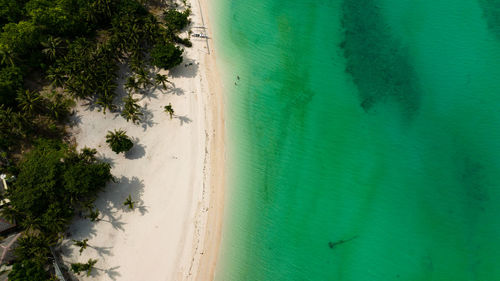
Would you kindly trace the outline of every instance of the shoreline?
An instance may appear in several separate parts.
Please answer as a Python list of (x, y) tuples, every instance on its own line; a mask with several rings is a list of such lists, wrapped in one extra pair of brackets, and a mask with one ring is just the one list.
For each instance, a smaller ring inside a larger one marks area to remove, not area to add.
[(208, 84), (211, 112), (211, 116), (207, 120), (211, 119), (212, 130), (211, 137), (209, 142), (211, 159), (210, 160), (210, 194), (206, 233), (204, 235), (203, 250), (202, 255), (195, 280), (200, 281), (214, 280), (216, 267), (219, 257), (223, 223), (226, 180), (225, 167), (226, 158), (225, 137), (225, 103), (223, 93), (221, 77), (219, 74), (216, 61), (216, 54), (213, 39), (212, 26), (209, 19), (210, 13), (207, 5), (206, 0), (192, 0), (198, 2), (200, 10), (206, 26), (207, 34), (211, 40), (206, 40), (208, 48), (211, 50), (209, 54), (205, 56), (206, 76)]
[[(101, 212), (100, 221), (94, 222), (80, 218), (76, 218), (69, 230), (70, 236), (60, 249), (65, 263), (84, 262), (90, 258), (99, 260), (90, 277), (80, 276), (78, 280), (213, 280), (221, 238), (225, 179), (225, 137), (224, 100), (218, 79), (208, 12), (205, 0), (191, 2), (193, 26), (205, 25), (209, 40), (192, 39), (193, 47), (185, 49), (185, 58), (182, 64), (168, 72), (168, 77), (175, 85), (174, 89), (163, 92), (156, 90), (141, 98), (139, 102), (144, 111), (144, 121), (137, 125), (125, 121), (121, 116), (111, 112), (104, 115), (82, 102), (75, 108), (78, 125), (71, 130), (79, 148), (86, 146), (97, 148), (99, 158), (112, 164), (112, 174), (119, 179), (118, 183), (109, 184), (96, 200), (96, 208)], [(127, 155), (117, 155), (111, 152), (104, 139), (105, 132), (119, 128), (125, 129), (134, 140), (134, 148)], [(79, 254), (70, 239), (89, 239), (89, 248)], [(126, 210), (121, 202), (130, 194), (138, 206), (133, 210)], [(171, 102), (177, 115), (171, 121), (163, 111), (162, 106)], [(120, 93), (119, 98), (125, 95)]]

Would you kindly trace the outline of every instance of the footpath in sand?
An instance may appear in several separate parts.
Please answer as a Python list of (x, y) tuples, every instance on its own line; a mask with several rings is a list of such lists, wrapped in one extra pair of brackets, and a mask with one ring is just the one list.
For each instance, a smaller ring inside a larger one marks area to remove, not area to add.
[[(96, 201), (96, 207), (101, 212), (100, 221), (92, 222), (87, 219), (76, 219), (69, 231), (71, 236), (65, 240), (61, 249), (64, 263), (68, 265), (73, 262), (85, 262), (89, 259), (98, 259), (97, 264), (89, 277), (80, 274), (79, 280), (211, 280), (213, 273), (220, 237), (221, 213), (224, 157), (223, 106), (221, 95), (210, 90), (208, 86), (214, 84), (215, 67), (211, 44), (206, 39), (192, 38), (193, 47), (185, 49), (183, 63), (168, 73), (169, 80), (175, 85), (167, 90), (155, 90), (144, 96), (136, 95), (143, 110), (143, 121), (137, 125), (126, 121), (116, 111), (105, 114), (84, 103), (77, 105), (73, 133), (79, 148), (90, 147), (98, 149), (98, 157), (110, 163), (117, 182), (109, 184)], [(127, 153), (118, 155), (111, 151), (105, 141), (107, 131), (123, 128), (134, 141), (134, 147)], [(195, 0), (191, 4), (193, 14), (191, 18), (194, 27), (208, 26), (206, 14), (201, 14), (201, 4)], [(80, 254), (69, 239), (88, 240), (89, 247)], [(129, 195), (137, 202), (134, 210), (130, 210), (122, 204)], [(162, 109), (170, 102), (176, 112), (172, 120)], [(201, 31), (192, 29), (196, 33)]]

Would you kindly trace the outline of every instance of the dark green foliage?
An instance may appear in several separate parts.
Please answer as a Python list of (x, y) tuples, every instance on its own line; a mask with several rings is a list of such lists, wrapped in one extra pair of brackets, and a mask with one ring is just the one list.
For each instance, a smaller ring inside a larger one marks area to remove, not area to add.
[(129, 151), (133, 146), (133, 143), (129, 137), (127, 136), (125, 131), (121, 130), (115, 130), (114, 132), (108, 131), (108, 133), (106, 136), (106, 141), (109, 145), (112, 150), (113, 151), (118, 154), (118, 153), (125, 152)]
[(60, 121), (64, 121), (66, 117), (70, 116), (70, 109), (74, 106), (74, 102), (71, 98), (66, 97), (62, 94), (55, 91), (52, 91), (48, 96), (46, 107), (51, 117), (55, 120)]
[(38, 46), (41, 34), (39, 28), (31, 22), (27, 21), (21, 21), (18, 23), (8, 23), (3, 27), (3, 31), (0, 35), (0, 53), (2, 56), (2, 64), (7, 65), (14, 65), (17, 61), (24, 60), (24, 56), (29, 55), (32, 49)]
[(27, 115), (25, 116), (31, 117), (34, 113), (39, 113), (43, 110), (44, 106), (43, 104), (44, 100), (42, 98), (39, 93), (33, 91), (27, 90), (22, 90), (18, 92), (16, 100), (18, 102), (18, 106), (19, 110)]
[(192, 47), (192, 42), (187, 38), (181, 38), (177, 36), (176, 36), (174, 41), (177, 43), (181, 44), (187, 47)]
[(66, 225), (71, 218), (78, 203), (95, 197), (96, 193), (104, 187), (107, 181), (112, 179), (109, 164), (99, 162), (93, 158), (89, 158), (85, 152), (79, 154), (61, 144), (53, 142), (43, 141), (36, 145), (32, 151), (26, 154), (19, 166), (20, 170), (18, 177), (9, 192), (12, 208), (20, 212), (22, 216), (17, 220), (22, 222), (28, 218), (36, 218), (40, 220), (38, 228), (48, 234), (53, 235), (64, 230)]
[(21, 237), (17, 241), (18, 245), (15, 249), (15, 254), (18, 259), (21, 260), (33, 259), (41, 263), (45, 263), (50, 255), (50, 251), (49, 247), (54, 245), (55, 241), (54, 237), (49, 237), (42, 235), (30, 233)]
[(128, 207), (131, 210), (135, 209), (134, 208), (135, 201), (132, 200), (131, 195), (129, 195), (124, 202), (123, 205)]
[(109, 105), (109, 101), (113, 98), (115, 94), (117, 74), (117, 59), (109, 45), (98, 45), (93, 41), (83, 38), (78, 38), (69, 45), (67, 55), (61, 59), (57, 60), (56, 64), (49, 71), (54, 82), (65, 86), (68, 91), (76, 97), (82, 98), (86, 98), (94, 96), (106, 97), (106, 105)]
[(168, 114), (169, 114), (170, 118), (171, 120), (174, 113), (174, 110), (172, 105), (171, 104), (170, 102), (168, 105), (164, 106), (164, 111)]
[(152, 64), (155, 66), (166, 69), (169, 69), (178, 65), (182, 62), (183, 58), (182, 57), (183, 50), (175, 46), (174, 44), (166, 42), (167, 43), (163, 43), (157, 44), (152, 48), (151, 54)]
[(97, 260), (91, 259), (89, 259), (86, 264), (80, 263), (72, 263), (71, 266), (72, 271), (76, 273), (78, 275), (82, 272), (86, 272), (87, 276), (90, 276), (92, 270), (94, 266), (97, 262)]
[(27, 128), (30, 120), (26, 119), (21, 113), (13, 111), (11, 108), (7, 108), (0, 104), (0, 135), (2, 136), (0, 139), (0, 150), (8, 151), (11, 147), (16, 145), (22, 139), (26, 136), (26, 132), (30, 129)]
[(22, 3), (17, 3), (21, 1), (11, 0), (0, 0), (0, 26), (10, 22), (17, 22), (21, 17), (23, 12), (22, 9)]
[(169, 9), (164, 12), (163, 16), (167, 26), (170, 30), (175, 31), (180, 31), (186, 27), (190, 22), (189, 18), (188, 18), (191, 12), (190, 9), (185, 10), (184, 12), (180, 12), (174, 9)]
[(167, 89), (167, 87), (166, 83), (170, 83), (167, 76), (159, 73), (157, 73), (154, 79), (156, 86), (161, 86), (165, 89)]
[(138, 100), (133, 98), (131, 94), (130, 94), (123, 100), (124, 102), (124, 107), (121, 114), (127, 121), (132, 120), (133, 123), (139, 123), (140, 119), (140, 118), (143, 114), (139, 111), (140, 106), (137, 103)]
[(49, 280), (50, 276), (44, 268), (44, 264), (31, 259), (23, 260), (21, 262), (15, 263), (13, 267), (11, 272), (9, 273), (8, 278), (11, 281), (45, 281)]
[(88, 239), (83, 239), (85, 240), (72, 240), (75, 246), (79, 247), (80, 248), (79, 251), (80, 255), (88, 246)]
[(99, 220), (99, 216), (100, 214), (99, 210), (97, 210), (89, 209), (89, 215), (87, 216), (92, 222), (97, 221)]
[(82, 34), (88, 33), (89, 25), (84, 18), (85, 14), (80, 14), (80, 8), (86, 7), (77, 5), (77, 1), (67, 0), (30, 0), (25, 6), (27, 14), (35, 25), (39, 26), (51, 34), (59, 36), (61, 35)]
[(15, 66), (8, 66), (0, 69), (0, 104), (13, 107), (16, 103), (15, 100), (17, 92), (22, 89), (23, 85), (23, 74), (20, 68)]

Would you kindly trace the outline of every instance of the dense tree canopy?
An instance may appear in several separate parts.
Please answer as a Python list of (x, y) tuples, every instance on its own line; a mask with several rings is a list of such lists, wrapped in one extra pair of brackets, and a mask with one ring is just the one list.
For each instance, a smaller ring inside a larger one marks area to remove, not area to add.
[(180, 12), (174, 9), (170, 9), (164, 12), (164, 19), (168, 27), (169, 28), (174, 31), (179, 31), (185, 28), (190, 22), (189, 18), (188, 18), (191, 12), (190, 9), (185, 10), (184, 12)]
[(38, 262), (30, 259), (24, 260), (18, 263), (14, 264), (12, 271), (9, 273), (8, 277), (10, 281), (28, 281), (26, 280), (35, 281), (45, 281), (49, 280), (49, 275), (44, 268), (44, 264)]
[(79, 153), (59, 143), (47, 141), (40, 141), (33, 150), (26, 154), (19, 166), (20, 171), (17, 180), (8, 192), (12, 208), (21, 214), (17, 221), (21, 222), (29, 218), (39, 219), (37, 227), (47, 233), (56, 234), (64, 229), (65, 225), (73, 215), (74, 209), (78, 203), (94, 199), (98, 191), (105, 187), (106, 182), (112, 179), (109, 164), (99, 162), (94, 158), (95, 151), (86, 151)]
[(183, 58), (182, 57), (183, 50), (171, 43), (159, 43), (154, 46), (151, 52), (152, 64), (160, 68), (169, 69), (178, 65), (182, 62)]
[(3, 25), (10, 22), (15, 22), (19, 21), (22, 15), (23, 11), (22, 12), (23, 1), (9, 0), (0, 0), (0, 25)]
[(9, 106), (14, 106), (15, 104), (16, 93), (22, 89), (23, 85), (23, 74), (20, 68), (13, 66), (8, 66), (0, 69), (0, 103)]

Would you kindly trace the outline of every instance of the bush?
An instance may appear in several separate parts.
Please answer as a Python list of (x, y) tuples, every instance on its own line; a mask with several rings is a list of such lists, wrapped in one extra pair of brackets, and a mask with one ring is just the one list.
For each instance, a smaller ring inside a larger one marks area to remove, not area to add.
[(13, 52), (19, 55), (27, 54), (32, 50), (29, 50), (33, 48), (39, 43), (40, 33), (40, 29), (31, 22), (25, 21), (21, 21), (18, 23), (11, 23), (7, 24), (3, 27), (3, 31), (0, 35), (0, 50), (8, 52), (9, 51)]
[(11, 272), (9, 273), (8, 278), (11, 281), (24, 281), (28, 280), (33, 281), (45, 281), (49, 280), (49, 274), (44, 270), (44, 265), (40, 263), (33, 260), (24, 260), (21, 262), (15, 263)]
[(16, 93), (22, 88), (23, 84), (23, 76), (22, 72), (20, 68), (13, 66), (5, 67), (0, 70), (0, 104), (3, 104), (7, 106), (15, 106)]
[(127, 136), (125, 131), (121, 130), (115, 130), (114, 132), (108, 131), (108, 133), (106, 136), (106, 141), (109, 145), (112, 150), (116, 153), (125, 152), (129, 151), (133, 146), (133, 143), (129, 137)]
[(36, 219), (37, 223), (35, 229), (40, 229), (48, 235), (56, 234), (64, 231), (74, 212), (76, 204), (94, 199), (98, 191), (105, 187), (106, 182), (112, 179), (109, 164), (100, 162), (84, 153), (79, 153), (57, 142), (45, 141), (40, 141), (30, 152), (26, 154), (19, 166), (20, 171), (13, 185), (9, 190), (9, 197), (12, 207), (19, 215), (18, 221), (22, 225), (27, 218)]
[(178, 65), (182, 62), (183, 58), (182, 57), (183, 50), (171, 43), (159, 43), (161, 44), (156, 44), (153, 48), (151, 52), (152, 64), (155, 66), (166, 69), (169, 69)]
[(10, 22), (16, 22), (21, 18), (22, 14), (22, 3), (15, 3), (19, 1), (7, 0), (0, 0), (0, 25), (3, 25)]
[(190, 22), (189, 18), (188, 18), (191, 12), (190, 9), (185, 10), (184, 12), (180, 12), (174, 9), (170, 9), (170, 10), (165, 11), (163, 15), (166, 23), (167, 27), (173, 31), (179, 31), (185, 28)]

